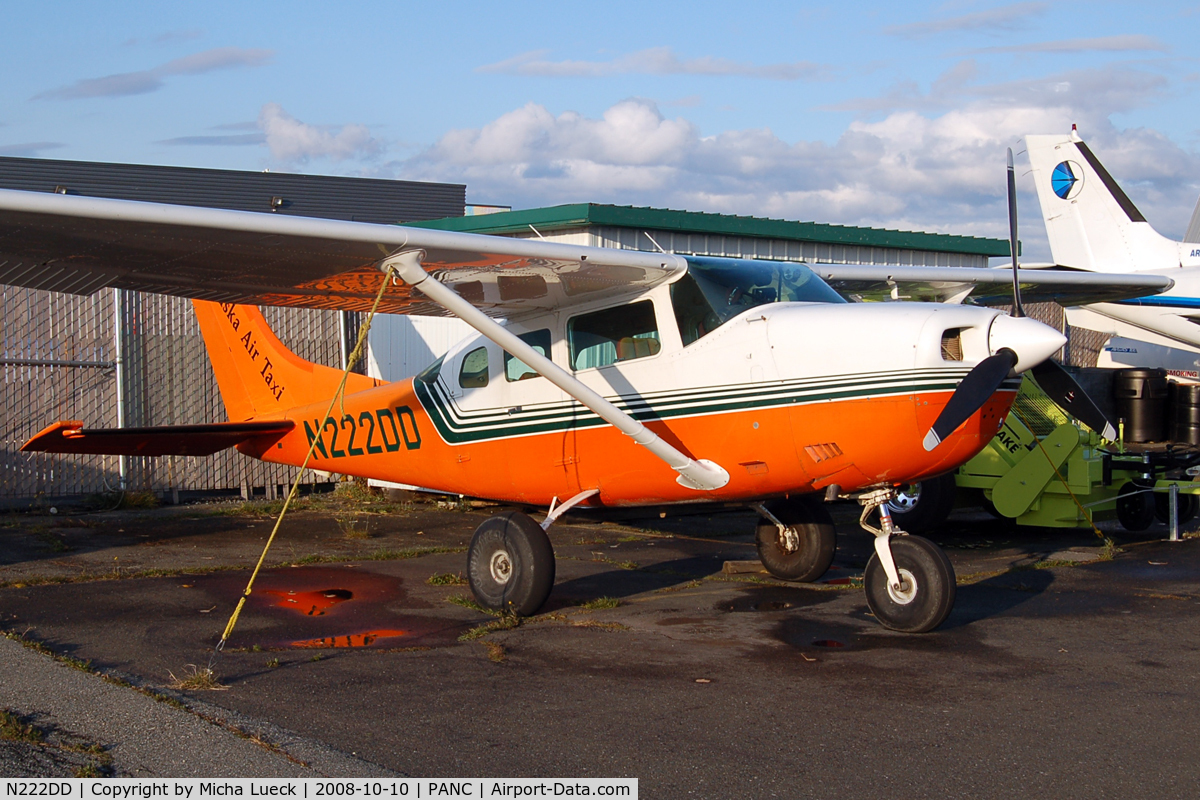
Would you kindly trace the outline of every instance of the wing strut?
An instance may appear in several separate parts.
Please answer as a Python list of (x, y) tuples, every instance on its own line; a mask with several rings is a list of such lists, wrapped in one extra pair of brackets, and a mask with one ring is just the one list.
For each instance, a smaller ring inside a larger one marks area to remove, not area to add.
[(422, 250), (411, 250), (390, 256), (378, 263), (379, 268), (386, 272), (389, 266), (406, 282), (477, 330), (486, 337), (536, 371), (570, 396), (638, 443), (679, 473), (678, 482), (685, 487), (705, 491), (719, 489), (729, 482), (729, 473), (719, 465), (706, 459), (692, 459), (661, 439), (640, 422), (625, 413), (472, 305), (458, 294), (425, 272), (421, 264), (426, 252)]

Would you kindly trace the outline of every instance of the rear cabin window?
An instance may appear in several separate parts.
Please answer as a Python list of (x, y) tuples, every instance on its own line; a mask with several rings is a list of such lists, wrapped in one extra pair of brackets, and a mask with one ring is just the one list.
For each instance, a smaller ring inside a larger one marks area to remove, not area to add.
[(481, 388), (488, 386), (489, 372), (489, 361), (487, 347), (479, 347), (466, 354), (462, 361), (459, 376), (459, 383), (462, 388)]
[(574, 317), (568, 323), (571, 368), (577, 370), (602, 366), (657, 354), (661, 348), (652, 300), (634, 303)]
[[(505, 376), (507, 381), (514, 382), (530, 378), (539, 377), (538, 373), (519, 359), (505, 351), (504, 356)], [(551, 338), (549, 328), (518, 335), (519, 338), (544, 357), (550, 358)]]

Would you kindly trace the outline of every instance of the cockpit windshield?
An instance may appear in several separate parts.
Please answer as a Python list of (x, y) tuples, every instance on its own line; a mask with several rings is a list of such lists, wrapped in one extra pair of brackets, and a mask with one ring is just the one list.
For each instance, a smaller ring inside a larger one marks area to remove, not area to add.
[(685, 346), (698, 339), (744, 311), (757, 306), (778, 302), (846, 303), (844, 299), (806, 266), (800, 263), (698, 256), (685, 256), (689, 267), (688, 274), (671, 286), (672, 302)]

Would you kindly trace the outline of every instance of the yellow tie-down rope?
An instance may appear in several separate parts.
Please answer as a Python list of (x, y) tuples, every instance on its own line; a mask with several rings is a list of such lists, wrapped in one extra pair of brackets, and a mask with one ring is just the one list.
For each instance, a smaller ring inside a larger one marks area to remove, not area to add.
[[(217, 654), (221, 651), (233, 631), (241, 611), (252, 591), (253, 585), (264, 563), (269, 550), (293, 499), (297, 493), (304, 472), (314, 453), (319, 437), (313, 437), (304, 460), (301, 464), (261, 555), (239, 600), (210, 659), (208, 666), (210, 673)], [(349, 356), (339, 384), (326, 411), (325, 418), (329, 417), (338, 401), (343, 399), (345, 386), (350, 372), (357, 363), (361, 359), (370, 327), (386, 289), (392, 279), (394, 270), (389, 266), (376, 297), (364, 323), (360, 328), (355, 346)]]

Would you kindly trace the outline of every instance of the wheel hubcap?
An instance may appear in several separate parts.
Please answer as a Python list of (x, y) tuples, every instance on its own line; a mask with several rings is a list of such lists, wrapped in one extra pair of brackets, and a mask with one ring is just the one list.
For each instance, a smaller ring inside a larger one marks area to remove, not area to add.
[(900, 568), (898, 572), (900, 579), (900, 586), (898, 589), (889, 583), (887, 587), (888, 593), (891, 599), (896, 603), (900, 605), (906, 605), (912, 602), (916, 597), (918, 589), (918, 585), (915, 577), (911, 571), (905, 568)]
[(799, 536), (795, 528), (789, 526), (779, 533), (779, 545), (784, 552), (793, 553), (799, 549)]
[(498, 550), (491, 557), (489, 566), (492, 578), (499, 584), (506, 584), (512, 576), (513, 567), (509, 553), (504, 550)]
[(919, 484), (912, 484), (904, 487), (896, 492), (895, 498), (888, 502), (889, 511), (903, 513), (909, 511), (916, 505), (919, 499), (920, 489)]

